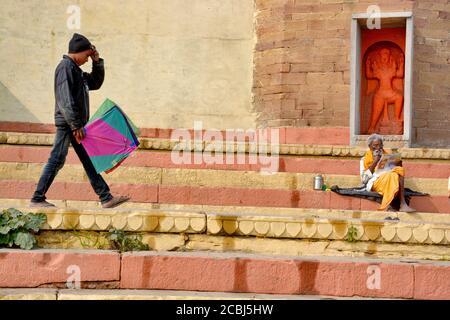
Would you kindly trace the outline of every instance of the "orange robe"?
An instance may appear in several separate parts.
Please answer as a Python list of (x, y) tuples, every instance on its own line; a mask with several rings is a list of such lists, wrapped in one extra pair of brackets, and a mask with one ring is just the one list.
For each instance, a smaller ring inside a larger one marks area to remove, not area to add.
[[(399, 183), (400, 177), (405, 177), (405, 172), (404, 168), (400, 166), (396, 166), (389, 171), (381, 174), (373, 183), (372, 190), (379, 193), (383, 196), (382, 202), (378, 210), (385, 210), (390, 204), (397, 194), (399, 190)], [(370, 150), (366, 152), (364, 159), (364, 165), (366, 171), (373, 162), (373, 155)], [(387, 153), (383, 148), (383, 154), (387, 154)]]

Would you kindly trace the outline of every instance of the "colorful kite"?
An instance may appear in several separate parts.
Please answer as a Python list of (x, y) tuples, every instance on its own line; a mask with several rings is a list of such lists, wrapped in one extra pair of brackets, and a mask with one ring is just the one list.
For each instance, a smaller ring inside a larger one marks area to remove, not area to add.
[(107, 98), (102, 105), (91, 118), (85, 128), (85, 137), (81, 142), (88, 154), (98, 174), (104, 172), (109, 173), (119, 166), (131, 153), (138, 148), (139, 144), (137, 137), (139, 133), (138, 129), (118, 106)]

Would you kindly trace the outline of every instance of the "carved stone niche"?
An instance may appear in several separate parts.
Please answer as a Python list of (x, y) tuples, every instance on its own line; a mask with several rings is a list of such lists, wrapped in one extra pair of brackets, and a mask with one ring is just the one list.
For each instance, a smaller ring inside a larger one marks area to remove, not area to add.
[(392, 13), (380, 13), (379, 17), (381, 28), (377, 29), (368, 27), (369, 14), (353, 14), (352, 19), (351, 78), (350, 111), (350, 125), (351, 145), (365, 145), (368, 136), (372, 133), (382, 134), (385, 138), (385, 146), (390, 147), (407, 147), (411, 145), (412, 111), (412, 78), (413, 18), (411, 12), (396, 12)]

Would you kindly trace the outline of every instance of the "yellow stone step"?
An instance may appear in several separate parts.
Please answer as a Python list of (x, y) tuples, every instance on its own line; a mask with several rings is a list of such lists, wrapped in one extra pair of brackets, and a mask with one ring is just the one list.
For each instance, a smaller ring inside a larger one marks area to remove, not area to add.
[(25, 212), (45, 212), (49, 220), (37, 236), (38, 244), (42, 248), (87, 249), (111, 249), (107, 231), (113, 228), (142, 233), (144, 242), (153, 250), (160, 251), (226, 251), (249, 252), (278, 255), (289, 254), (293, 255), (354, 256), (373, 256), (383, 258), (408, 258), (450, 261), (450, 215), (443, 214), (417, 213), (412, 214), (389, 212), (313, 209), (207, 206), (129, 203), (115, 209), (100, 209), (97, 202), (58, 201), (54, 203), (62, 208), (36, 209), (25, 208), (27, 201), (10, 199), (0, 201), (0, 207), (15, 207)]
[[(327, 145), (301, 145), (279, 144), (279, 154), (284, 155), (299, 155), (322, 156), (357, 157), (362, 157), (367, 149), (358, 147)], [(9, 132), (0, 132), (0, 144), (25, 145), (37, 145), (48, 146), (53, 144), (54, 134), (21, 133)], [(450, 159), (450, 149), (411, 148), (400, 148), (399, 151), (404, 159), (439, 159), (446, 160)], [(179, 142), (167, 139), (151, 138), (140, 138), (140, 149), (159, 150), (172, 150)], [(222, 147), (223, 150), (239, 151), (243, 150), (247, 152), (253, 148), (249, 143), (235, 143)], [(186, 150), (204, 151), (208, 146), (208, 143), (195, 144), (186, 143)], [(271, 150), (269, 146), (266, 150)]]
[[(142, 209), (146, 210), (155, 209), (179, 212), (192, 212), (196, 213), (203, 212), (257, 214), (278, 216), (293, 215), (300, 217), (319, 217), (333, 219), (357, 219), (361, 218), (377, 220), (393, 219), (397, 219), (403, 222), (411, 222), (450, 223), (450, 214), (419, 212), (412, 213), (398, 212), (372, 211), (306, 208), (266, 207), (236, 206), (228, 206), (179, 204), (149, 203), (128, 202), (121, 205), (118, 209)], [(79, 208), (92, 209), (101, 209), (100, 202), (94, 201), (50, 200), (60, 209), (75, 209)], [(28, 209), (29, 200), (25, 199), (0, 199), (0, 207), (7, 208), (12, 207)]]
[[(361, 241), (351, 242), (344, 240), (326, 240), (294, 239), (230, 236), (217, 236), (198, 234), (192, 234), (183, 242), (173, 243), (174, 249), (185, 248), (185, 250), (226, 252), (241, 252), (280, 256), (286, 255), (299, 256), (354, 257), (370, 257), (386, 259), (400, 259), (404, 258), (411, 259), (445, 261), (450, 261), (450, 250), (449, 246), (439, 245), (430, 245), (374, 242), (370, 241)], [(158, 243), (158, 239), (153, 239), (153, 243), (158, 251), (158, 245), (163, 245), (162, 241)], [(164, 242), (166, 250), (168, 242)]]
[(207, 211), (201, 212), (158, 209), (131, 209), (124, 208), (110, 209), (38, 208), (40, 209), (17, 208), (26, 212), (41, 212), (47, 214), (47, 221), (42, 230), (108, 231), (113, 228), (131, 232), (184, 233), (206, 233), (211, 235), (240, 236), (250, 236), (274, 238), (322, 240), (341, 240), (350, 239), (356, 241), (388, 242), (410, 244), (425, 244), (450, 245), (450, 223), (425, 221), (406, 221), (376, 218), (373, 212), (361, 212), (360, 218), (339, 216), (332, 210), (303, 209), (303, 215), (296, 212), (280, 214), (243, 212), (221, 212)]
[[(291, 173), (281, 172), (270, 175), (263, 175), (258, 172), (250, 171), (217, 170), (203, 169), (175, 169), (121, 166), (106, 177), (109, 183), (117, 183), (141, 184), (150, 185), (177, 186), (221, 188), (277, 189), (286, 190), (313, 190), (313, 185), (315, 174), (311, 173)], [(0, 162), (0, 176), (2, 180), (38, 181), (45, 164), (27, 163), (16, 163)], [(414, 190), (432, 195), (448, 195), (448, 179), (405, 177), (405, 186)], [(65, 165), (54, 181), (65, 182), (89, 182), (82, 165)], [(327, 185), (338, 185), (342, 188), (360, 186), (360, 178), (356, 175), (346, 175), (324, 174), (324, 180)]]
[(269, 294), (235, 293), (213, 292), (181, 291), (165, 290), (138, 290), (116, 289), (105, 290), (97, 289), (4, 289), (0, 288), (0, 300), (314, 300), (325, 299), (342, 300), (375, 299), (375, 298), (344, 297), (313, 295), (291, 295)]
[(344, 240), (352, 233), (352, 239), (359, 241), (394, 242), (402, 243), (450, 245), (450, 224), (423, 222), (407, 222), (361, 218), (357, 219), (351, 218), (324, 218), (319, 216), (301, 217), (294, 215), (246, 214), (237, 213), (207, 213), (207, 233), (214, 235), (226, 235), (251, 236), (277, 238)]
[(27, 289), (29, 288), (23, 289), (8, 289), (0, 288), (0, 300), (57, 300), (57, 289)]
[(78, 230), (107, 231), (112, 228), (132, 232), (136, 231), (143, 232), (174, 233), (200, 233), (205, 231), (206, 227), (206, 216), (202, 213), (196, 212), (169, 210), (161, 210), (155, 209), (151, 210), (118, 208), (114, 209), (55, 209), (47, 208), (37, 209), (17, 208), (23, 212), (45, 213), (47, 217), (47, 221), (41, 230)]
[[(365, 241), (350, 242), (343, 240), (320, 240), (250, 237), (236, 236), (218, 236), (206, 234), (148, 233), (143, 233), (142, 242), (149, 245), (152, 250), (160, 252), (173, 251), (198, 251), (221, 252), (246, 252), (277, 256), (289, 255), (296, 256), (332, 256), (355, 257), (370, 257), (399, 259), (404, 258), (413, 259), (450, 261), (450, 248), (445, 245), (388, 243)], [(36, 236), (38, 246), (47, 249), (95, 249), (110, 250), (111, 246), (106, 232), (84, 231), (57, 231), (42, 231)]]

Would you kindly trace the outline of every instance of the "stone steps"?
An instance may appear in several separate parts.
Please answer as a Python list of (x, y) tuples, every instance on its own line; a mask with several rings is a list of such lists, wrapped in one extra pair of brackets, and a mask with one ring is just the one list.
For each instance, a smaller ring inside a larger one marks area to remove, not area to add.
[[(103, 298), (139, 297), (160, 298), (145, 290), (176, 290), (175, 298), (190, 296), (186, 291), (214, 292), (218, 295), (232, 293), (290, 295), (296, 298), (315, 296), (420, 299), (450, 299), (450, 214), (448, 195), (448, 178), (450, 174), (450, 149), (401, 149), (407, 174), (406, 184), (413, 189), (430, 193), (429, 197), (413, 197), (411, 205), (420, 211), (413, 214), (374, 211), (378, 206), (376, 202), (340, 196), (332, 192), (312, 191), (314, 174), (322, 172), (328, 185), (337, 184), (342, 187), (358, 185), (359, 158), (365, 153), (364, 149), (335, 145), (281, 145), (277, 174), (263, 175), (264, 163), (250, 163), (248, 152), (241, 164), (175, 164), (170, 157), (175, 142), (159, 138), (144, 138), (140, 149), (112, 174), (105, 176), (113, 192), (132, 195), (132, 201), (116, 209), (107, 210), (101, 209), (76, 157), (71, 149), (66, 164), (47, 195), (60, 208), (33, 210), (26, 208), (43, 166), (48, 158), (53, 135), (0, 133), (0, 208), (14, 207), (26, 212), (44, 212), (49, 220), (37, 236), (38, 244), (42, 249), (27, 251), (1, 249), (0, 287), (19, 288), (65, 288), (68, 266), (78, 266), (81, 270), (82, 288), (120, 290), (103, 294)], [(140, 233), (153, 251), (122, 254), (111, 250), (108, 234), (112, 228), (124, 230), (130, 234)], [(89, 299), (102, 292), (83, 292), (78, 295)], [(203, 151), (207, 144), (192, 147), (198, 151)], [(370, 282), (381, 272), (381, 282)], [(74, 298), (79, 294), (73, 291), (67, 298)], [(65, 297), (55, 289), (57, 298)]]
[[(280, 149), (280, 156), (277, 162), (279, 172), (269, 175), (260, 173), (264, 166), (261, 162), (249, 163), (249, 154), (244, 154), (244, 163), (222, 164), (209, 164), (202, 160), (198, 163), (186, 164), (175, 164), (172, 160), (170, 151), (175, 142), (165, 139), (142, 138), (142, 148), (113, 173), (106, 176), (113, 192), (131, 195), (133, 202), (182, 204), (192, 205), (259, 206), (264, 207), (345, 209), (352, 210), (374, 210), (379, 206), (375, 202), (357, 198), (340, 196), (331, 192), (313, 191), (314, 174), (323, 173), (326, 184), (347, 187), (359, 185), (359, 158), (366, 150), (346, 146), (302, 145), (291, 145)], [(0, 198), (30, 198), (43, 167), (48, 158), (53, 135), (13, 133), (0, 133), (3, 142), (0, 146)], [(450, 174), (450, 161), (446, 157), (448, 149), (409, 149), (405, 148), (401, 150), (405, 157), (404, 166), (407, 171), (406, 186), (418, 191), (429, 193), (428, 197), (413, 197), (411, 205), (419, 211), (442, 213), (450, 213), (450, 206), (448, 200), (448, 178)], [(66, 200), (97, 200), (96, 196), (90, 187), (79, 161), (71, 150), (66, 164), (57, 177), (48, 194), (49, 199)], [(190, 157), (195, 158), (191, 152)]]
[[(129, 194), (134, 202), (222, 205), (267, 206), (278, 207), (348, 209), (357, 210), (375, 210), (378, 206), (375, 202), (351, 197), (344, 197), (333, 193), (311, 190), (314, 174), (302, 173), (291, 174), (281, 173), (266, 177), (255, 172), (193, 169), (172, 169), (123, 167), (107, 177), (107, 181), (112, 181), (111, 188), (113, 192)], [(15, 163), (0, 163), (0, 197), (5, 199), (12, 198), (29, 199), (37, 181), (43, 164)], [(49, 199), (86, 200), (98, 199), (86, 181), (84, 174), (79, 165), (67, 165), (61, 171), (48, 193)], [(406, 185), (416, 190), (428, 192), (430, 196), (412, 198), (412, 205), (419, 211), (450, 213), (450, 208), (446, 194), (447, 180), (432, 178), (411, 178), (406, 180)], [(327, 179), (327, 183), (345, 186), (357, 185), (359, 179), (355, 176), (342, 176), (334, 175)]]
[[(160, 185), (148, 185), (113, 183), (109, 185), (113, 194), (122, 194), (131, 196), (132, 202), (181, 204), (190, 205), (258, 206), (265, 207), (301, 208), (359, 210), (375, 210), (380, 206), (376, 202), (364, 199), (341, 196), (329, 191), (291, 190), (247, 188), (203, 187)], [(47, 194), (48, 201), (59, 200), (92, 201), (98, 200), (89, 183), (65, 182), (55, 181)], [(0, 180), (0, 198), (5, 199), (17, 198), (22, 199), (30, 199), (38, 181), (31, 180), (26, 181), (16, 180)], [(443, 195), (434, 195), (422, 197), (412, 197), (411, 204), (417, 211), (440, 213), (446, 214), (450, 213), (450, 208), (448, 197)]]
[[(351, 147), (347, 145), (298, 144), (281, 141), (279, 145), (279, 155), (292, 155), (301, 156), (305, 155), (322, 156), (355, 157), (362, 157), (367, 149), (359, 147)], [(55, 134), (35, 133), (4, 132), (0, 132), (0, 144), (7, 145), (40, 146), (52, 146)], [(400, 148), (399, 150), (403, 159), (449, 160), (450, 156), (450, 149), (422, 148)], [(173, 150), (175, 146), (179, 144), (179, 141), (166, 138), (148, 138), (144, 137), (139, 139), (141, 143), (139, 147), (142, 150), (162, 150), (169, 151)], [(223, 151), (229, 149), (235, 152), (241, 150), (248, 152), (251, 148), (250, 143), (241, 141), (235, 142), (223, 147)], [(190, 151), (204, 151), (211, 143), (201, 142), (187, 141), (185, 150)]]
[[(316, 154), (306, 151), (296, 155), (279, 154), (279, 172), (296, 173), (317, 173), (343, 175), (357, 175), (359, 171), (359, 151), (357, 156), (353, 155), (342, 155)], [(227, 164), (225, 160), (223, 164), (207, 163), (203, 161), (200, 163), (195, 163), (192, 157), (192, 164), (177, 164), (172, 161), (170, 150), (147, 150), (139, 149), (120, 166), (123, 167), (139, 167), (162, 168), (228, 170), (239, 171), (254, 171), (259, 172), (263, 166), (260, 163), (254, 164), (249, 163), (248, 153), (244, 156), (245, 163), (241, 163)], [(438, 157), (437, 150), (434, 158), (428, 159), (429, 155), (421, 157), (418, 153), (416, 158), (407, 158), (403, 164), (407, 172), (409, 177), (428, 178), (447, 178), (450, 173), (450, 162), (446, 159)], [(0, 144), (0, 162), (25, 163), (46, 163), (48, 159), (51, 146)], [(72, 149), (70, 149), (66, 162), (68, 164), (81, 164)], [(313, 148), (317, 146), (310, 146), (307, 148)]]
[(292, 257), (288, 256), (278, 257), (240, 253), (178, 252), (152, 252), (120, 253), (111, 251), (91, 250), (47, 250), (43, 249), (28, 251), (1, 249), (0, 288), (62, 288), (79, 276), (81, 288), (100, 288), (119, 289), (162, 290), (291, 295), (296, 296), (300, 295), (416, 299), (450, 299), (450, 262), (427, 262), (423, 261), (356, 258)]
[[(258, 189), (283, 190), (313, 191), (314, 173), (278, 173), (270, 175), (262, 175), (258, 172), (252, 171), (213, 170), (207, 169), (174, 169), (124, 166), (118, 168), (111, 174), (106, 176), (110, 183), (116, 183), (150, 186), (160, 185), (169, 187), (173, 186), (219, 188)], [(27, 163), (16, 163), (0, 162), (0, 172), (2, 180), (37, 181), (45, 164)], [(418, 178), (412, 177), (405, 179), (405, 186), (420, 192), (428, 193), (433, 196), (447, 196), (447, 179), (427, 178)], [(67, 164), (58, 174), (55, 181), (72, 183), (83, 182), (89, 182), (82, 166)], [(344, 188), (360, 185), (360, 177), (353, 175), (344, 175), (330, 174), (323, 177), (328, 186), (337, 185)]]
[(247, 207), (160, 205), (153, 205), (129, 203), (120, 208), (107, 210), (96, 208), (97, 202), (81, 202), (55, 203), (62, 207), (58, 209), (35, 209), (21, 208), (22, 200), (9, 200), (1, 203), (1, 207), (15, 207), (25, 212), (45, 212), (48, 220), (38, 236), (38, 245), (45, 248), (76, 248), (107, 249), (111, 247), (107, 237), (108, 231), (113, 228), (131, 232), (139, 232), (143, 234), (143, 241), (153, 249), (159, 251), (175, 250), (192, 251), (223, 251), (250, 252), (276, 255), (285, 254), (295, 255), (354, 256), (370, 256), (388, 258), (414, 258), (436, 260), (450, 260), (450, 216), (430, 213), (417, 213), (411, 214), (386, 212), (315, 209), (302, 209)]

